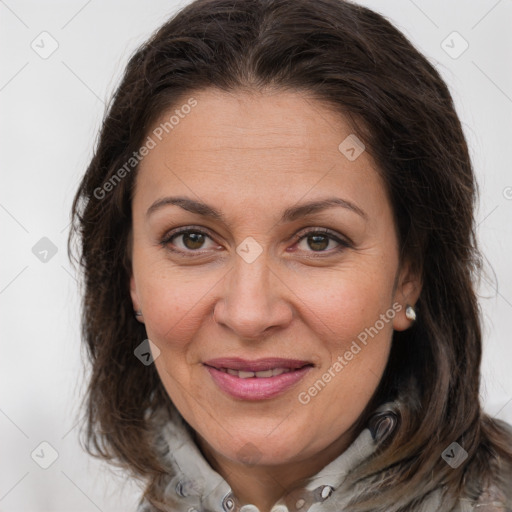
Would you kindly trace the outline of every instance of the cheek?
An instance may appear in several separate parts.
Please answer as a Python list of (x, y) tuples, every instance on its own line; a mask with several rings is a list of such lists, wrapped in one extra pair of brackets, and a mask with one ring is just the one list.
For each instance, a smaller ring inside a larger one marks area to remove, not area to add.
[[(208, 298), (212, 292), (220, 276), (203, 273), (199, 276), (191, 276), (191, 270), (182, 272), (165, 263), (158, 263), (152, 267), (148, 265), (141, 265), (138, 277), (138, 294), (141, 299), (147, 333), (156, 340), (166, 343), (172, 341), (173, 346), (185, 345), (197, 329), (198, 322), (202, 322), (208, 314), (209, 303)], [(165, 348), (173, 348), (169, 346)]]
[(392, 276), (372, 273), (370, 268), (355, 272), (353, 268), (346, 273), (342, 272), (323, 276), (319, 274), (313, 279), (296, 280), (294, 291), (304, 304), (314, 330), (335, 345), (339, 344), (341, 349), (348, 343), (367, 328), (373, 326), (383, 313), (390, 309), (390, 303), (393, 287)]
[(148, 335), (154, 336), (154, 339), (166, 344), (166, 348), (185, 346), (189, 341), (191, 337), (197, 329), (197, 323), (204, 315), (200, 301), (202, 295), (188, 294), (184, 296), (176, 289), (171, 290), (156, 290), (146, 302), (147, 306), (144, 314), (144, 318)]
[(392, 280), (390, 276), (376, 275), (365, 273), (354, 273), (350, 277), (339, 275), (317, 280), (315, 286), (305, 282), (303, 290), (297, 290), (304, 299), (304, 311), (308, 311), (309, 324), (315, 332), (316, 337), (324, 342), (316, 349), (324, 354), (321, 374), (315, 377), (323, 381), (315, 385), (318, 391), (322, 390), (322, 397), (315, 404), (322, 409), (326, 402), (360, 405), (364, 406), (377, 386), (388, 359), (392, 335), (392, 324), (395, 313), (390, 304), (390, 298), (392, 294)]

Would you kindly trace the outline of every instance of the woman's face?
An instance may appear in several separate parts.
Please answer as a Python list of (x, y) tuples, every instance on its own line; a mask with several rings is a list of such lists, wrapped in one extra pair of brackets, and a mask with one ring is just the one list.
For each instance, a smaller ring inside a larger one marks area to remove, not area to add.
[[(232, 461), (247, 461), (250, 454), (259, 465), (276, 465), (309, 459), (345, 438), (374, 393), (387, 363), (393, 329), (404, 330), (411, 324), (405, 317), (405, 304), (414, 304), (420, 290), (411, 275), (399, 268), (397, 240), (390, 203), (372, 158), (356, 144), (351, 126), (340, 116), (314, 100), (291, 92), (229, 94), (211, 89), (189, 95), (198, 102), (191, 108), (173, 107), (148, 132), (155, 144), (140, 163), (133, 202), (133, 270), (131, 292), (134, 308), (141, 310), (148, 337), (161, 351), (154, 363), (172, 402), (214, 453)], [(166, 130), (158, 125), (167, 121), (177, 108), (180, 114)]]

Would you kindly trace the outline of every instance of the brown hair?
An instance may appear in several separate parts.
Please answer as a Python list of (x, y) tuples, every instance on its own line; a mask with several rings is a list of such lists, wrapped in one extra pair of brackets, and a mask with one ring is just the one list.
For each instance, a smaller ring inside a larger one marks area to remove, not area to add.
[[(418, 320), (411, 329), (394, 333), (391, 353), (385, 373), (365, 415), (387, 400), (396, 400), (399, 423), (393, 438), (351, 476), (354, 482), (365, 479), (364, 491), (357, 494), (353, 510), (412, 510), (430, 491), (442, 485), (449, 493), (444, 504), (448, 511), (462, 495), (475, 500), (488, 483), (499, 483), (503, 464), (512, 467), (512, 451), (505, 424), (482, 413), (479, 398), (481, 350), (480, 312), (473, 284), (482, 267), (475, 236), (474, 209), (477, 189), (466, 141), (449, 92), (437, 71), (387, 19), (370, 10), (343, 0), (196, 0), (163, 25), (131, 58), (104, 120), (97, 146), (73, 203), (73, 227), (69, 241), (79, 234), (81, 245), (78, 259), (84, 273), (84, 292), (82, 330), (92, 370), (86, 397), (88, 452), (129, 469), (133, 475), (148, 481), (148, 497), (157, 498), (154, 483), (165, 470), (154, 451), (151, 416), (170, 401), (153, 365), (143, 366), (133, 352), (146, 336), (144, 326), (135, 320), (129, 291), (131, 204), (136, 168), (129, 172), (106, 194), (97, 194), (140, 147), (156, 119), (188, 94), (212, 87), (226, 91), (276, 89), (305, 92), (352, 119), (386, 183), (394, 211), (402, 258), (412, 262), (421, 273), (423, 286), (417, 305)], [(457, 470), (451, 469), (439, 455), (456, 440), (470, 455)]]

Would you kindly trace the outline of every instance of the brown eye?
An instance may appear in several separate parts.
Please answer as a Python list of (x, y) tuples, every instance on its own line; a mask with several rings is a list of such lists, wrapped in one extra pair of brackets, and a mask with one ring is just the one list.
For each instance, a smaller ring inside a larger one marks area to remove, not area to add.
[[(299, 249), (306, 252), (330, 253), (339, 251), (350, 246), (351, 245), (332, 233), (328, 230), (321, 230), (317, 229), (315, 230), (311, 230), (303, 235), (302, 236), (298, 235), (298, 245), (304, 244)], [(335, 243), (334, 247), (328, 248), (331, 242)]]
[(199, 249), (204, 243), (205, 239), (205, 235), (201, 233), (195, 232), (188, 232), (180, 235), (182, 237), (183, 245), (187, 248), (192, 250)]
[(176, 253), (180, 253), (184, 254), (198, 252), (199, 254), (201, 249), (208, 249), (214, 247), (208, 247), (207, 243), (208, 239), (213, 245), (213, 239), (205, 232), (195, 229), (183, 229), (169, 233), (161, 240), (160, 244), (164, 247)]
[(328, 246), (331, 239), (325, 235), (312, 234), (307, 237), (308, 246), (315, 251), (321, 251), (325, 250)]

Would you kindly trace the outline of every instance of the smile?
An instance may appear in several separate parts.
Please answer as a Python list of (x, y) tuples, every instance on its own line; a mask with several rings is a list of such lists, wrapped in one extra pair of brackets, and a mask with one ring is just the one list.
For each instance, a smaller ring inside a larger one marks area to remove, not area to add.
[(211, 360), (203, 363), (216, 386), (223, 392), (233, 398), (244, 400), (267, 400), (283, 394), (303, 379), (308, 372), (313, 368), (313, 364), (307, 361), (289, 360), (274, 358), (270, 358), (251, 361), (235, 358), (225, 358), (223, 359)]
[(274, 377), (282, 374), (291, 372), (292, 370), (288, 368), (277, 368), (261, 371), (254, 372), (250, 371), (242, 371), (236, 370), (229, 368), (220, 368), (220, 371), (223, 371), (231, 375), (236, 376), (243, 379), (252, 378), (265, 378)]

